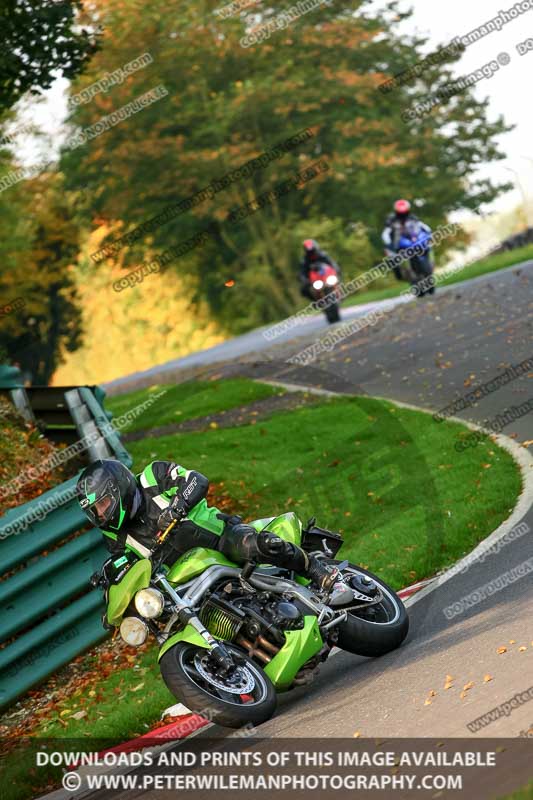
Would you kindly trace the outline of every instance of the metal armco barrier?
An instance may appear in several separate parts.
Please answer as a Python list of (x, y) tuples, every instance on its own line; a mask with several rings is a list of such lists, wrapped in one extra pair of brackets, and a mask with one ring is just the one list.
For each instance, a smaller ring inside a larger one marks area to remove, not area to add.
[[(88, 523), (75, 498), (76, 476), (25, 504), (10, 510), (0, 519), (0, 594), (0, 709), (10, 705), (21, 695), (82, 652), (105, 638), (106, 634), (101, 624), (101, 615), (104, 609), (101, 591), (90, 589), (89, 578), (102, 564), (108, 554), (101, 534), (97, 529), (86, 530)], [(91, 445), (86, 452), (89, 461), (103, 457), (116, 458), (131, 467), (131, 457), (124, 448), (117, 433), (109, 429), (109, 415), (101, 405), (104, 395), (100, 387), (66, 387), (64, 406), (79, 439), (92, 434)], [(38, 387), (39, 405), (57, 408), (58, 389), (54, 387), (48, 401), (46, 397), (46, 387)], [(4, 384), (0, 373), (0, 388), (18, 388)]]

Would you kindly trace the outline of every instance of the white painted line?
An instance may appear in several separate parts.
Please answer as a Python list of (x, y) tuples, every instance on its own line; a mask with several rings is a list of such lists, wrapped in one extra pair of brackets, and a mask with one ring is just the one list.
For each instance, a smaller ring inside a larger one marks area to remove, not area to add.
[(323, 396), (332, 396), (330, 397), (344, 396), (340, 393), (319, 388), (304, 386), (299, 384), (295, 384), (257, 378), (258, 379), (253, 379), (255, 382), (269, 385), (276, 387), (282, 388), (289, 392), (296, 392), (312, 394)]

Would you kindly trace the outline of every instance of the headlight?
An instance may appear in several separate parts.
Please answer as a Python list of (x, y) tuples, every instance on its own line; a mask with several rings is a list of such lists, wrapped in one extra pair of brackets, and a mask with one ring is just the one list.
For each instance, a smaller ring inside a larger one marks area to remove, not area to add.
[(148, 634), (148, 627), (144, 621), (139, 619), (136, 617), (125, 617), (120, 626), (120, 634), (123, 640), (129, 645), (134, 646), (138, 646), (142, 644), (146, 641)]
[(338, 283), (338, 279), (335, 275), (331, 275), (326, 278), (326, 282), (329, 286), (333, 286), (337, 284)]
[(323, 288), (324, 284), (325, 283), (321, 280), (317, 280), (313, 282), (313, 287), (315, 290), (319, 290)]
[(157, 618), (162, 614), (164, 607), (164, 601), (162, 593), (156, 589), (152, 588), (146, 588), (137, 592), (135, 596), (135, 606), (139, 614), (143, 617), (149, 619)]

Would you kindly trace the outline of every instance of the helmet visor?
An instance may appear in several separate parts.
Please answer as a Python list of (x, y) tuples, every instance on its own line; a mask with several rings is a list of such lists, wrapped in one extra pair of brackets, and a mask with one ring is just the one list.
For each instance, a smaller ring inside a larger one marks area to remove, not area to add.
[(83, 508), (85, 513), (94, 525), (101, 526), (107, 523), (113, 518), (116, 506), (117, 506), (117, 498), (113, 494), (107, 493), (91, 504)]

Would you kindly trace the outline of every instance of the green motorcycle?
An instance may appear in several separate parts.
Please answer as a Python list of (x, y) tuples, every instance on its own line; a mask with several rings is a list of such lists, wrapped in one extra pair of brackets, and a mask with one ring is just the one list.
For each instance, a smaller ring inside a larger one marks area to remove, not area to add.
[[(334, 559), (343, 541), (339, 535), (317, 527), (312, 519), (304, 530), (298, 517), (292, 512), (250, 523), (258, 532), (266, 529), (337, 566), (340, 578), (328, 593), (309, 584), (308, 580), (280, 568), (249, 563), (240, 568), (216, 550), (194, 548), (177, 559), (171, 566), (125, 555), (113, 563), (118, 571), (106, 591), (108, 626), (120, 627), (121, 638), (130, 645), (141, 645), (152, 633), (160, 644), (159, 663), (164, 682), (175, 697), (187, 707), (221, 725), (234, 728), (249, 724), (257, 725), (269, 719), (275, 712), (278, 693), (309, 683), (334, 647), (367, 657), (380, 656), (398, 647), (407, 635), (409, 623), (405, 607), (393, 590), (366, 569)], [(162, 536), (168, 537), (172, 524)]]

